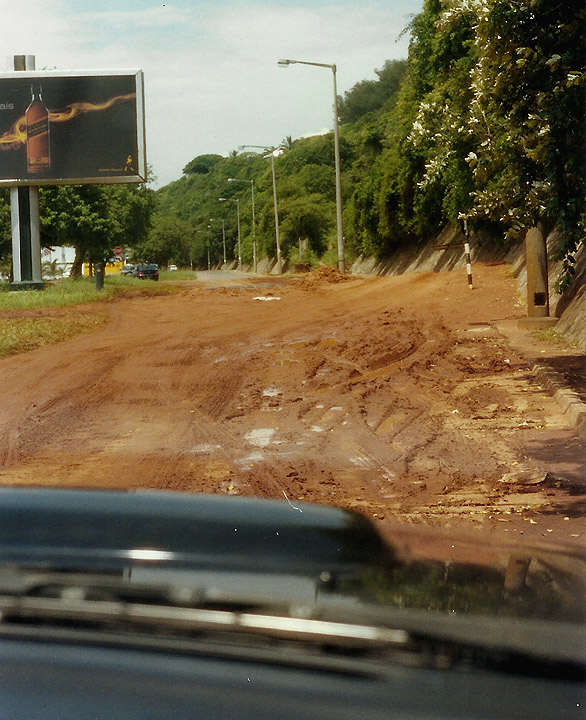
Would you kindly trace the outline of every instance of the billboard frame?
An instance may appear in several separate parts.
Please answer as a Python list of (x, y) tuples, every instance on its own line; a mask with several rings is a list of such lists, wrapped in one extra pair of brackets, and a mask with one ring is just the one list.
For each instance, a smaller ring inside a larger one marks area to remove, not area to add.
[(144, 72), (140, 69), (126, 69), (88, 70), (50, 71), (34, 71), (28, 70), (22, 71), (0, 72), (0, 81), (8, 79), (17, 80), (29, 79), (39, 81), (53, 78), (58, 79), (92, 77), (134, 77), (136, 90), (136, 120), (137, 158), (137, 172), (132, 175), (117, 175), (93, 177), (76, 177), (50, 178), (36, 177), (0, 178), (0, 187), (76, 185), (92, 184), (101, 185), (114, 184), (147, 183), (146, 134), (144, 88)]

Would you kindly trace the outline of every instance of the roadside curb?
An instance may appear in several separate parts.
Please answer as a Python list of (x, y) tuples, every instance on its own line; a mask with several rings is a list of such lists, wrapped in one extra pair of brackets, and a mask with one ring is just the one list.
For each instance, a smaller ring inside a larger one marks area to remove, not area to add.
[(568, 387), (564, 374), (551, 369), (536, 360), (534, 348), (530, 348), (523, 339), (526, 335), (526, 331), (522, 330), (519, 336), (516, 320), (495, 323), (491, 323), (508, 345), (526, 360), (529, 365), (533, 375), (548, 394), (556, 401), (568, 423), (577, 429), (577, 435), (586, 444), (586, 403), (581, 400), (579, 395)]
[(556, 400), (568, 422), (578, 429), (578, 436), (586, 443), (586, 403), (582, 402), (577, 394), (573, 391), (564, 386), (564, 378), (563, 374), (556, 372), (537, 363), (532, 365), (531, 370), (534, 375), (552, 397)]

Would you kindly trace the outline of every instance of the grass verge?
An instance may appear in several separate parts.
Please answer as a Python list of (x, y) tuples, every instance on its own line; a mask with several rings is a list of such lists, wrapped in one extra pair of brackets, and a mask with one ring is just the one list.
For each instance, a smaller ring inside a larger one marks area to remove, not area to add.
[(108, 300), (123, 296), (150, 295), (163, 295), (175, 293), (183, 289), (170, 283), (161, 283), (122, 276), (113, 276), (106, 276), (102, 290), (96, 290), (94, 280), (89, 278), (71, 279), (65, 279), (47, 283), (45, 289), (41, 291), (28, 290), (9, 292), (8, 284), (0, 287), (0, 310), (19, 310), (38, 309), (76, 305), (92, 302)]
[[(51, 308), (83, 305), (94, 302), (99, 309), (99, 303), (121, 297), (165, 295), (181, 292), (183, 288), (172, 283), (162, 283), (121, 276), (106, 276), (102, 290), (96, 290), (94, 280), (88, 278), (60, 280), (48, 283), (43, 291), (30, 290), (10, 292), (8, 285), (0, 286), (0, 359), (68, 339), (76, 335), (97, 329), (107, 323), (107, 315), (99, 312), (78, 312), (59, 316), (43, 315), (43, 311)], [(27, 316), (28, 311), (36, 311), (34, 317)], [(5, 310), (6, 317), (2, 316)]]
[(0, 358), (36, 349), (43, 346), (57, 343), (79, 334), (92, 331), (106, 324), (108, 320), (107, 316), (102, 314), (77, 314), (72, 316), (62, 317), (52, 317), (8, 319), (0, 319)]
[(549, 343), (561, 348), (572, 348), (577, 346), (568, 340), (563, 335), (552, 328), (548, 328), (546, 329), (534, 329), (531, 333), (534, 338), (540, 341)]

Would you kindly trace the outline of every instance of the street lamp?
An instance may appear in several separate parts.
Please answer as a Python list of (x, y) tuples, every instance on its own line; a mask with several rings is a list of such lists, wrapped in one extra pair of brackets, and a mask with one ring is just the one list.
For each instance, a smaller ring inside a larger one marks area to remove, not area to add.
[[(208, 272), (210, 268), (209, 242), (209, 237), (206, 241), (207, 254), (208, 268)], [(205, 232), (204, 230), (200, 228), (201, 229), (196, 229), (194, 234), (197, 235), (198, 233)], [(193, 260), (191, 263), (191, 268), (193, 271)], [(208, 231), (210, 226), (208, 226), (207, 225)], [(206, 233), (206, 235), (208, 234), (210, 233)]]
[(211, 225), (207, 225), (207, 227), (205, 231), (202, 229), (196, 229), (195, 234), (202, 232), (207, 232), (206, 233), (206, 238), (207, 260), (207, 270), (210, 271), (211, 269), (210, 246), (210, 235)]
[(336, 193), (337, 227), (338, 267), (341, 273), (345, 273), (344, 246), (342, 207), (341, 180), (339, 140), (338, 115), (338, 106), (336, 76), (336, 65), (287, 59), (282, 59), (278, 61), (279, 67), (286, 68), (292, 64), (301, 64), (328, 68), (332, 70), (333, 76), (334, 104), (334, 131), (335, 153)]
[(210, 235), (211, 225), (208, 225), (207, 228), (208, 232), (207, 233), (207, 268), (209, 272), (211, 268), (210, 255)]
[(231, 201), (237, 203), (237, 218), (238, 240), (238, 270), (241, 271), (242, 269), (241, 243), (240, 219), (239, 200), (238, 198), (228, 198), (220, 197), (219, 200), (220, 202)]
[(228, 178), (227, 181), (231, 183), (236, 182), (251, 183), (252, 203), (252, 225), (253, 247), (253, 272), (257, 274), (257, 251), (255, 231), (255, 212), (254, 189), (254, 179), (249, 180), (232, 178)]
[(274, 157), (275, 147), (260, 146), (254, 145), (242, 145), (238, 147), (241, 151), (246, 148), (257, 148), (266, 151), (264, 157), (268, 157), (270, 154), (271, 160), (274, 205), (275, 223), (276, 245), (278, 274), (282, 274), (282, 265), (279, 232), (279, 224), (278, 211), (277, 194), (275, 172)]
[[(223, 252), (223, 259), (224, 267), (227, 263), (226, 252), (225, 229), (225, 222), (224, 218), (221, 218), (222, 226), (222, 230)], [(210, 222), (212, 222), (216, 220), (215, 218), (210, 218)]]

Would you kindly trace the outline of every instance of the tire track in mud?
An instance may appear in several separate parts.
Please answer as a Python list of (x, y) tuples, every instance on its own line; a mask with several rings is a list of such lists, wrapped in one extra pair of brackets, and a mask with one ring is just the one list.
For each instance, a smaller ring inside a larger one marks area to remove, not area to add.
[(117, 357), (103, 356), (97, 361), (93, 361), (90, 368), (86, 367), (82, 376), (72, 374), (69, 366), (58, 368), (56, 373), (46, 373), (43, 378), (44, 390), (31, 402), (11, 413), (10, 420), (0, 432), (0, 467), (6, 467), (27, 455), (35, 453), (39, 448), (51, 445), (57, 435), (71, 438), (71, 444), (75, 443), (75, 434), (79, 430), (83, 415), (88, 408), (95, 408), (107, 401), (109, 383), (108, 379), (117, 362)]
[[(409, 327), (411, 336), (406, 340), (401, 338), (396, 328), (392, 328), (394, 341), (399, 335), (399, 342), (384, 343), (368, 358), (355, 347), (367, 335), (369, 320), (365, 320), (367, 327), (359, 332), (360, 340), (353, 342), (347, 338), (348, 323), (343, 323), (345, 332), (343, 343), (336, 338), (343, 333), (340, 328), (329, 325), (326, 331), (320, 326), (317, 331), (307, 328), (303, 339), (296, 335), (280, 338), (280, 343), (271, 343), (270, 352), (259, 355), (254, 359), (247, 397), (242, 400), (249, 416), (251, 410), (259, 411), (260, 387), (278, 385), (281, 373), (271, 372), (272, 367), (286, 364), (291, 368), (296, 392), (274, 390), (279, 399), (273, 410), (289, 410), (288, 414), (296, 416), (297, 438), (278, 436), (279, 448), (269, 445), (259, 454), (258, 463), (246, 476), (246, 484), (252, 486), (256, 494), (297, 498), (334, 502), (342, 500), (343, 491), (323, 492), (323, 484), (335, 484), (333, 478), (362, 477), (363, 493), (369, 497), (359, 503), (381, 509), (381, 492), (389, 489), (383, 485), (399, 474), (389, 466), (398, 462), (400, 454), (393, 451), (386, 442), (376, 436), (377, 427), (369, 428), (359, 411), (364, 394), (364, 387), (392, 372), (396, 365), (413, 356), (412, 365), (421, 356), (428, 356), (430, 340), (418, 331), (414, 334), (413, 324), (403, 322), (400, 329), (402, 333)], [(305, 451), (299, 439), (312, 432), (317, 433), (312, 442), (313, 472), (317, 473), (318, 483), (311, 488), (307, 485)], [(330, 469), (317, 470), (319, 456), (327, 459)], [(336, 394), (345, 407), (331, 405), (331, 393)], [(276, 420), (273, 429), (276, 433), (280, 424)], [(327, 376), (326, 370), (331, 371), (334, 381)], [(362, 366), (355, 361), (356, 356), (362, 359)], [(306, 424), (304, 433), (299, 425)], [(352, 427), (347, 425), (351, 417)]]
[(18, 361), (2, 362), (6, 403), (0, 410), (0, 480), (7, 482), (182, 490), (257, 495), (297, 501), (308, 500), (356, 508), (375, 518), (437, 523), (457, 521), (480, 507), (503, 509), (515, 501), (536, 507), (512, 485), (499, 482), (505, 464), (529, 474), (540, 467), (527, 442), (538, 443), (544, 416), (551, 410), (531, 387), (529, 370), (487, 331), (476, 332), (480, 320), (485, 323), (493, 305), (494, 288), (472, 294), (452, 276), (391, 279), (371, 278), (319, 289), (279, 288), (280, 302), (255, 303), (253, 289), (223, 291), (199, 289), (166, 299), (133, 300), (114, 306), (112, 327), (47, 351), (36, 351)]

